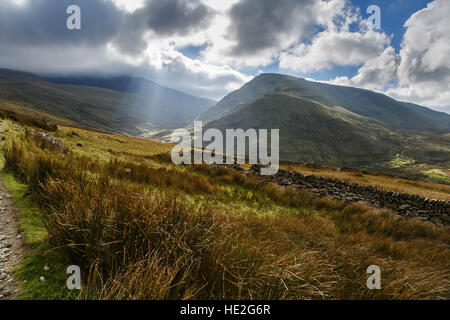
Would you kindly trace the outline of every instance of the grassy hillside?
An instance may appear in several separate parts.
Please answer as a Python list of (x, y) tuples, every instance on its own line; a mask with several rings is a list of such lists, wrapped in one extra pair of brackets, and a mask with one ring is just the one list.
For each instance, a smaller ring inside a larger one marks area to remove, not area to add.
[[(40, 290), (41, 294), (30, 295), (39, 298), (62, 297), (84, 299), (414, 299), (449, 298), (449, 275), (446, 269), (450, 262), (449, 235), (447, 226), (442, 228), (416, 220), (401, 219), (387, 210), (378, 210), (357, 204), (350, 205), (327, 199), (313, 199), (310, 195), (263, 182), (255, 177), (248, 177), (227, 169), (204, 166), (174, 166), (167, 154), (172, 146), (152, 141), (64, 127), (50, 133), (60, 139), (67, 150), (65, 154), (47, 149), (44, 144), (27, 133), (26, 128), (16, 127), (8, 120), (4, 124), (9, 128), (2, 148), (7, 169), (28, 186), (28, 194), (40, 208), (48, 246), (62, 251), (46, 250), (47, 254), (60, 254), (59, 259), (82, 267), (84, 289), (75, 297), (68, 296), (58, 272), (65, 276), (65, 270), (57, 269), (51, 281), (40, 283), (33, 272), (26, 272), (31, 266), (26, 264), (19, 278), (26, 281), (23, 290)], [(367, 267), (374, 263), (382, 268), (382, 291), (366, 289)], [(29, 260), (44, 251), (32, 251)], [(39, 287), (27, 285), (38, 282)], [(81, 141), (84, 147), (76, 146)]]
[(27, 73), (0, 69), (0, 108), (8, 109), (12, 111), (21, 112), (16, 106), (29, 109), (33, 112), (41, 112), (94, 128), (106, 131), (124, 133), (132, 135), (139, 135), (154, 129), (165, 128), (177, 128), (193, 118), (210, 105), (210, 101), (186, 95), (180, 92), (159, 86), (152, 90), (143, 88), (143, 92), (124, 92), (97, 87), (57, 84), (45, 81), (34, 75)]
[(328, 163), (333, 165), (354, 164), (383, 161), (393, 156), (399, 151), (398, 138), (396, 134), (386, 129), (379, 123), (370, 119), (359, 116), (344, 109), (333, 109), (311, 100), (284, 93), (285, 94), (269, 94), (229, 115), (208, 124), (208, 127), (217, 128), (224, 131), (228, 128), (241, 128), (245, 129), (254, 128), (280, 128), (280, 157), (287, 160)]
[(223, 131), (230, 128), (280, 129), (280, 156), (282, 160), (317, 163), (329, 166), (349, 166), (369, 169), (390, 174), (396, 174), (429, 181), (449, 183), (446, 171), (450, 165), (450, 141), (444, 136), (450, 129), (450, 115), (411, 104), (402, 103), (377, 93), (354, 88), (327, 85), (283, 75), (271, 74), (263, 74), (226, 97), (215, 106), (200, 115), (198, 119), (207, 121), (208, 128), (217, 128)]
[(120, 76), (107, 78), (83, 77), (47, 78), (49, 81), (61, 84), (102, 88), (122, 92), (136, 94), (144, 99), (135, 105), (136, 111), (142, 114), (150, 114), (152, 118), (168, 125), (179, 124), (183, 124), (192, 119), (216, 103), (215, 101), (208, 99), (192, 96), (176, 90), (162, 86), (152, 81), (139, 77)]

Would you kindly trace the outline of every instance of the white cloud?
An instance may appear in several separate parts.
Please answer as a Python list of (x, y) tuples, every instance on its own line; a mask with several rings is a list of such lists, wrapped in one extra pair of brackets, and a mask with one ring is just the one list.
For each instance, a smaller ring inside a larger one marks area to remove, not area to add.
[(315, 37), (310, 45), (301, 43), (291, 50), (287, 52), (282, 53), (280, 57), (280, 68), (305, 73), (326, 69), (330, 69), (335, 66), (356, 66), (360, 65), (366, 61), (377, 57), (391, 40), (385, 34), (372, 31), (367, 31), (362, 33), (345, 31), (325, 31), (320, 33)]
[(338, 77), (329, 83), (356, 86), (381, 91), (397, 99), (424, 105), (450, 113), (450, 35), (448, 27), (448, 18), (450, 14), (450, 0), (436, 0), (428, 4), (427, 8), (413, 14), (405, 24), (406, 31), (403, 38), (400, 52), (397, 54), (393, 48), (389, 47), (380, 55), (365, 62), (359, 70), (357, 75), (350, 79), (346, 77)]
[(140, 8), (144, 7), (145, 3), (146, 0), (110, 0), (114, 3), (120, 8), (130, 12), (132, 12)]
[(396, 79), (396, 76), (400, 59), (393, 47), (388, 46), (381, 54), (366, 61), (358, 71), (357, 75), (351, 78), (344, 76), (338, 77), (333, 80), (328, 82), (332, 84), (349, 86), (360, 87), (372, 90), (381, 91), (385, 90), (392, 80)]

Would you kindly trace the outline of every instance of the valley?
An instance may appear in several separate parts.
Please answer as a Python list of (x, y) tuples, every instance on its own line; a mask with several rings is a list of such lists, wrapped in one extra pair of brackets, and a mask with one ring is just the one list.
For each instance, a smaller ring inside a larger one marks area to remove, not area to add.
[[(22, 262), (8, 272), (6, 281), (15, 280), (7, 289), (17, 299), (137, 300), (141, 299), (236, 300), (363, 299), (448, 299), (449, 232), (449, 143), (446, 117), (417, 106), (406, 105), (365, 92), (325, 87), (296, 78), (277, 75), (262, 75), (210, 108), (206, 106), (190, 109), (171, 100), (172, 106), (152, 113), (151, 96), (140, 95), (128, 78), (111, 81), (68, 79), (51, 82), (27, 73), (0, 70), (0, 101), (2, 169), (0, 179), (11, 196), (11, 207), (18, 224), (2, 227), (1, 233), (23, 235), (23, 248), (14, 247), (11, 257)], [(174, 145), (149, 138), (164, 140), (176, 126), (190, 128), (195, 119), (204, 119), (207, 128), (280, 129), (281, 170), (275, 176), (259, 177), (257, 166), (174, 165), (170, 155)], [(77, 265), (81, 269), (83, 287), (77, 292), (65, 288), (66, 265)], [(365, 285), (368, 265), (378, 265), (383, 271), (383, 289), (369, 291)], [(366, 111), (355, 106), (359, 103), (367, 105)], [(396, 107), (402, 108), (402, 116), (396, 116)]]

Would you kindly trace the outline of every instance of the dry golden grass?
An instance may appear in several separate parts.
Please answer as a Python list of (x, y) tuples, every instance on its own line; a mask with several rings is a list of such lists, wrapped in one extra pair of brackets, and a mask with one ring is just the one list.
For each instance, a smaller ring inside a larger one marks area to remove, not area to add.
[(430, 183), (386, 176), (373, 174), (364, 174), (360, 172), (342, 171), (338, 171), (334, 169), (328, 168), (315, 169), (306, 167), (288, 165), (290, 166), (281, 166), (282, 169), (293, 170), (306, 174), (313, 174), (313, 175), (339, 179), (367, 186), (370, 186), (389, 191), (400, 192), (418, 195), (427, 198), (450, 201), (450, 186), (446, 185)]
[[(318, 199), (222, 168), (202, 166), (170, 166), (168, 154), (152, 155), (143, 151), (140, 163), (127, 162), (123, 159), (107, 161), (77, 151), (64, 155), (39, 148), (32, 139), (7, 143), (4, 151), (7, 167), (28, 183), (31, 192), (44, 211), (44, 220), (51, 245), (64, 249), (70, 261), (80, 266), (89, 275), (80, 298), (90, 299), (450, 299), (450, 230), (416, 220), (404, 220), (388, 211), (326, 199)], [(366, 268), (374, 263), (382, 268), (382, 290), (371, 291), (366, 288)], [(284, 215), (271, 214), (274, 208), (283, 208)], [(243, 214), (245, 207), (251, 207), (250, 214)], [(237, 208), (239, 215), (229, 211), (231, 207)], [(108, 144), (116, 137), (107, 135)], [(128, 165), (132, 173), (123, 173)], [(168, 169), (159, 169), (166, 164)], [(150, 167), (153, 162), (158, 168)]]
[[(118, 157), (124, 160), (133, 160), (158, 154), (166, 153), (172, 150), (173, 146), (171, 145), (148, 139), (123, 136), (115, 134), (88, 131), (71, 127), (61, 127), (55, 136), (59, 139), (73, 152), (78, 155), (93, 156), (98, 160), (109, 161)], [(76, 147), (79, 142), (83, 143), (84, 147)]]

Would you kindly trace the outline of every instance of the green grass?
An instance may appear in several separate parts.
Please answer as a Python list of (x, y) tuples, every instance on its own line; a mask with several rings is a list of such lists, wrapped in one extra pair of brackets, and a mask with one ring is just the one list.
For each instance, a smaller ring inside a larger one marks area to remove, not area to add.
[(433, 181), (437, 183), (443, 182), (447, 184), (450, 184), (450, 174), (446, 173), (442, 170), (438, 169), (431, 169), (423, 172), (429, 177), (430, 182), (431, 181)]
[[(27, 192), (27, 186), (17, 181), (13, 174), (4, 170), (3, 155), (0, 164), (0, 180), (8, 191), (12, 194), (14, 203), (19, 213), (19, 231), (23, 232), (28, 248), (23, 259), (21, 266), (14, 270), (15, 278), (19, 280), (20, 284), (20, 290), (17, 299), (35, 300), (40, 299), (44, 300), (53, 299), (64, 299), (72, 297), (75, 293), (68, 291), (65, 287), (66, 276), (65, 271), (70, 264), (63, 254), (58, 250), (53, 248), (46, 242), (47, 236), (47, 231), (42, 220), (42, 213), (30, 196)], [(42, 275), (47, 280), (43, 282), (39, 280)], [(45, 265), (50, 267), (49, 271), (44, 270)]]

